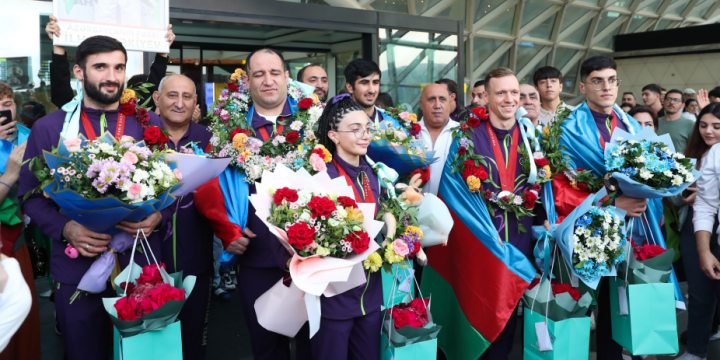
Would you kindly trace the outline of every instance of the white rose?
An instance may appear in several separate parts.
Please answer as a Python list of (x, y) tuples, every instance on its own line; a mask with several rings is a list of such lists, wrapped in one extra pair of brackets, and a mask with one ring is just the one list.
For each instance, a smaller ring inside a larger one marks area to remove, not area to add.
[(299, 220), (304, 221), (304, 222), (309, 223), (312, 217), (311, 217), (310, 213), (306, 212), (304, 212), (299, 216)]
[(263, 170), (262, 166), (258, 165), (250, 165), (248, 171), (248, 176), (253, 179), (258, 179), (261, 177)]
[(329, 218), (328, 220), (328, 224), (332, 227), (337, 227), (340, 223), (340, 221), (336, 220), (333, 218)]
[(133, 182), (138, 183), (149, 178), (149, 173), (143, 170), (137, 169), (133, 175)]

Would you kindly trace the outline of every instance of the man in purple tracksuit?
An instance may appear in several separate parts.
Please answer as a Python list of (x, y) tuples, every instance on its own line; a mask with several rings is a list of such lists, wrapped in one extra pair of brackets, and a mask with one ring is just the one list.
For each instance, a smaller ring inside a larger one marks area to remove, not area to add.
[[(67, 359), (106, 359), (112, 347), (112, 325), (102, 303), (102, 297), (115, 296), (109, 287), (101, 294), (83, 294), (70, 305), (70, 299), (82, 277), (94, 261), (96, 257), (106, 251), (111, 235), (99, 234), (89, 230), (59, 212), (59, 207), (51, 200), (36, 192), (23, 202), (22, 209), (39, 229), (52, 238), (54, 242), (51, 265), (51, 273), (56, 283), (56, 311), (65, 346)], [(86, 114), (92, 129), (87, 129), (80, 123), (79, 133), (88, 136), (88, 131), (100, 135), (105, 128), (112, 133), (121, 133), (139, 140), (143, 138), (143, 128), (133, 116), (125, 116), (123, 125), (118, 127), (119, 103), (125, 79), (126, 50), (118, 40), (103, 36), (95, 36), (87, 39), (78, 46), (76, 53), (76, 64), (73, 70), (76, 78), (83, 82), (85, 96), (82, 102), (82, 111)], [(59, 109), (36, 122), (28, 140), (24, 161), (40, 155), (58, 145), (66, 113)], [(160, 242), (158, 234), (153, 234), (154, 230), (163, 226), (172, 215), (172, 209), (168, 209), (156, 213), (137, 223), (121, 222), (117, 227), (134, 235), (141, 227), (147, 235), (156, 257), (160, 256)], [(19, 198), (21, 198), (40, 184), (38, 178), (25, 166), (21, 169)], [(66, 241), (77, 249), (81, 256), (73, 259), (65, 255)], [(149, 124), (155, 126), (162, 126), (161, 120), (153, 113), (149, 113)], [(126, 266), (130, 255), (129, 251), (119, 255), (121, 267)], [(135, 259), (140, 264), (145, 258), (141, 256)]]

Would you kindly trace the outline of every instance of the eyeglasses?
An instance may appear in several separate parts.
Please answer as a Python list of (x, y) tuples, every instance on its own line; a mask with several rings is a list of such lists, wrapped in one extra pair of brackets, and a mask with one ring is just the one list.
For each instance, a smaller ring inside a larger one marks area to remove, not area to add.
[(674, 98), (670, 98), (666, 97), (665, 100), (669, 102), (677, 104), (682, 103), (682, 100), (680, 99)]
[(377, 133), (377, 129), (373, 127), (367, 128), (369, 129), (358, 128), (354, 130), (344, 131), (335, 131), (338, 132), (352, 133), (355, 135), (356, 139), (362, 139), (365, 135), (366, 132), (372, 136), (373, 136)]
[(611, 78), (606, 80), (602, 79), (595, 79), (590, 82), (586, 82), (586, 83), (591, 85), (594, 90), (598, 91), (602, 90), (605, 86), (605, 82), (607, 82), (611, 90), (619, 87), (621, 83), (621, 80), (616, 78)]

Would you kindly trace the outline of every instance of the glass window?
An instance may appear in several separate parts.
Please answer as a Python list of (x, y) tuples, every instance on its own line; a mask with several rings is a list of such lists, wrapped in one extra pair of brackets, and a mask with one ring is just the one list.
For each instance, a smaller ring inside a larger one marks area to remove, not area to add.
[(663, 30), (667, 28), (674, 22), (674, 20), (670, 20), (664, 19), (662, 20), (660, 20), (656, 29), (657, 30)]
[(531, 0), (527, 0), (524, 7), (521, 24), (521, 28), (525, 26), (537, 16), (552, 6), (552, 4), (543, 1)]
[(374, 10), (378, 11), (399, 13), (408, 14), (408, 7), (406, 1), (394, 0), (386, 1), (388, 0), (383, 0), (379, 1), (375, 1), (370, 3)]
[[(529, 71), (520, 81), (521, 84), (525, 83), (533, 85), (533, 79), (534, 71)], [(535, 70), (548, 65), (549, 63), (549, 55), (545, 57), (535, 66), (533, 70)]]
[(499, 59), (490, 66), (483, 72), (476, 78), (478, 79), (484, 79), (488, 72), (494, 69), (501, 67), (509, 67), (509, 58), (511, 49), (510, 49), (504, 53)]
[(612, 23), (619, 18), (620, 14), (618, 12), (608, 11), (607, 12), (603, 12), (603, 13), (600, 18), (597, 29), (595, 35), (599, 34), (601, 32), (607, 28)]
[(663, 0), (655, 0), (655, 2), (639, 10), (646, 11), (654, 13), (656, 13), (661, 4), (662, 4)]
[(585, 3), (594, 4), (592, 5), (597, 5), (599, 1), (600, 0), (577, 0)]
[[(392, 31), (392, 36), (380, 37), (382, 51), (379, 57), (379, 63), (383, 80), (381, 88), (382, 92), (388, 92), (396, 103), (409, 103), (413, 108), (417, 105), (423, 84), (431, 83), (442, 78), (457, 79), (457, 37), (453, 35), (437, 34), (418, 32)], [(388, 32), (385, 28), (380, 32)]]
[(555, 62), (554, 66), (558, 69), (562, 70), (570, 60), (579, 50), (567, 48), (559, 47), (555, 51)]
[[(362, 51), (355, 51), (351, 52), (347, 52), (335, 54), (336, 66), (336, 82), (335, 80), (336, 88), (333, 93), (333, 89), (329, 89), (330, 93), (338, 94), (340, 90), (346, 88), (346, 81), (344, 76), (344, 72), (347, 65), (352, 61), (359, 58), (362, 58)], [(384, 76), (383, 79), (387, 79)]]
[(472, 0), (475, 1), (475, 15), (474, 17), (475, 21), (478, 21), (497, 7), (507, 0)]
[(608, 49), (613, 49), (614, 47), (614, 36), (618, 34), (619, 34), (620, 30), (621, 30), (621, 26), (619, 26), (610, 34), (598, 42), (595, 46)]
[(668, 12), (668, 14), (675, 15), (679, 15), (686, 9), (690, 2), (688, 1), (685, 2), (685, 3), (677, 7)]
[(527, 42), (519, 42), (518, 44), (516, 66), (516, 71), (522, 70), (532, 59), (536, 55), (545, 47), (543, 45), (539, 45)]
[(561, 31), (563, 31), (591, 10), (583, 8), (577, 7), (569, 6), (566, 11), (563, 22), (562, 26)]
[(503, 40), (487, 38), (475, 37), (473, 40), (473, 64), (475, 69), (481, 64), (501, 46), (505, 41)]
[(527, 35), (531, 37), (549, 40), (552, 34), (553, 29), (557, 16), (558, 15), (553, 15), (544, 21), (539, 25), (531, 30)]
[(517, 7), (516, 5), (504, 11), (488, 23), (482, 27), (482, 30), (490, 31), (507, 34), (511, 32), (514, 19), (514, 15)]
[(592, 21), (589, 21), (583, 25), (577, 30), (564, 39), (563, 41), (576, 44), (584, 44), (591, 25)]
[(632, 2), (632, 0), (621, 0), (611, 4), (612, 7), (616, 7), (626, 9), (628, 9)]
[(647, 17), (640, 15), (637, 15), (633, 16), (632, 20), (628, 29), (628, 33), (633, 33), (637, 30), (647, 21), (652, 21), (647, 18)]
[(563, 77), (563, 91), (567, 93), (573, 93), (577, 84), (579, 80), (578, 78), (579, 68), (581, 62), (579, 60)]

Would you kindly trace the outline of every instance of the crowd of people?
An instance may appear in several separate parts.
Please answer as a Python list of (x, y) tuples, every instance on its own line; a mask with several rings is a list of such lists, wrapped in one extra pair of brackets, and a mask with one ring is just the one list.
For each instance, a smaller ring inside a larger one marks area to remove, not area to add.
[[(612, 203), (636, 219), (652, 209), (660, 209), (662, 238), (679, 255), (674, 262), (678, 280), (688, 282), (688, 330), (680, 336), (688, 351), (677, 358), (684, 360), (707, 359), (709, 341), (720, 339), (717, 303), (720, 293), (720, 264), (718, 260), (717, 217), (720, 204), (720, 146), (720, 87), (708, 91), (665, 89), (654, 83), (643, 88), (641, 105), (630, 91), (618, 98), (619, 80), (615, 62), (606, 56), (593, 56), (581, 63), (579, 88), (587, 100), (575, 106), (562, 102), (563, 74), (549, 65), (535, 70), (532, 84), (520, 84), (512, 69), (496, 68), (469, 89), (471, 104), (463, 106), (464, 94), (454, 80), (442, 79), (423, 87), (419, 105), (419, 138), (437, 156), (422, 191), (438, 195), (446, 184), (456, 137), (477, 107), (488, 113), (483, 125), (473, 127), (471, 152), (492, 159), (496, 165), (486, 170), (501, 183), (480, 183), (482, 194), (527, 189), (531, 185), (523, 175), (506, 179), (506, 173), (525, 174), (521, 156), (517, 156), (519, 120), (515, 114), (521, 106), (539, 136), (555, 125), (564, 129), (593, 129), (592, 133), (580, 131), (578, 136), (564, 135), (564, 153), (573, 164), (602, 163), (602, 147), (583, 153), (574, 151), (590, 138), (604, 147), (617, 127), (625, 131), (650, 127), (657, 135), (669, 134), (674, 150), (696, 160), (703, 177), (681, 194), (660, 201), (617, 196)], [(0, 110), (11, 111), (11, 122), (0, 126), (0, 139), (12, 144), (0, 169), (1, 230), (0, 257), (0, 359), (40, 359), (40, 336), (35, 277), (44, 275), (41, 263), (46, 263), (56, 314), (56, 331), (62, 336), (67, 359), (106, 359), (112, 350), (113, 333), (101, 299), (114, 296), (110, 286), (104, 293), (86, 293), (70, 302), (81, 278), (96, 257), (106, 251), (111, 235), (93, 232), (62, 214), (52, 199), (33, 191), (40, 182), (24, 162), (56, 147), (67, 122), (65, 105), (78, 100), (84, 121), (78, 131), (85, 136), (108, 129), (140, 140), (143, 136), (140, 120), (121, 112), (120, 99), (126, 85), (152, 83), (149, 122), (169, 132), (168, 148), (176, 151), (192, 143), (205, 150), (212, 139), (200, 115), (196, 84), (183, 74), (167, 74), (168, 54), (157, 54), (149, 74), (125, 79), (126, 50), (118, 40), (98, 35), (79, 44), (72, 72), (82, 86), (83, 97), (79, 101), (71, 86), (70, 65), (63, 47), (54, 46), (49, 98), (57, 109), (46, 114), (46, 107), (33, 99), (23, 99), (8, 85), (0, 82)], [(291, 359), (290, 339), (260, 326), (254, 309), (255, 301), (287, 274), (291, 256), (257, 216), (251, 204), (245, 228), (230, 221), (220, 199), (224, 196), (219, 187), (184, 196), (171, 206), (138, 222), (121, 222), (116, 228), (134, 235), (141, 229), (169, 271), (197, 277), (195, 288), (178, 317), (182, 324), (183, 359), (205, 359), (209, 302), (239, 296), (255, 359)], [(298, 72), (296, 81), (313, 86), (316, 97), (327, 105), (317, 125), (316, 138), (334, 156), (326, 170), (332, 178), (344, 176), (363, 202), (374, 203), (383, 195), (373, 168), (364, 157), (377, 124), (396, 121), (383, 110), (396, 106), (389, 94), (380, 92), (382, 71), (374, 61), (358, 59), (346, 65), (344, 90), (331, 98), (327, 74), (321, 65), (308, 65)], [(322, 301), (321, 329), (310, 339), (307, 324), (294, 339), (295, 359), (377, 359), (380, 349), (382, 286), (376, 279), (367, 284)], [(248, 116), (257, 135), (271, 133), (296, 115), (287, 92), (289, 77), (282, 53), (268, 47), (251, 52), (246, 59), (249, 89), (254, 104)], [(520, 232), (547, 219), (543, 206), (526, 207), (529, 217), (512, 212), (490, 219), (502, 241), (510, 243), (529, 259), (535, 244), (530, 232)], [(632, 356), (611, 338), (609, 284), (604, 276), (594, 310), (598, 360), (617, 360)], [(507, 359), (513, 346), (518, 316), (522, 316), (518, 308), (508, 317), (480, 359)], [(429, 263), (447, 261), (465, 246), (451, 237), (447, 246), (428, 248)], [(239, 256), (238, 265), (226, 270), (216, 262), (223, 250)], [(568, 185), (553, 185), (556, 199), (581, 190)], [(558, 215), (565, 216), (579, 204), (556, 202)], [(49, 35), (60, 35), (56, 20), (53, 16), (46, 29)], [(130, 262), (129, 254), (117, 254), (122, 269)], [(69, 246), (80, 252), (76, 259), (65, 255)], [(421, 280), (423, 264), (415, 263), (416, 277)], [(22, 124), (30, 129), (29, 136), (20, 136)], [(169, 28), (167, 39), (171, 43), (175, 36)]]

